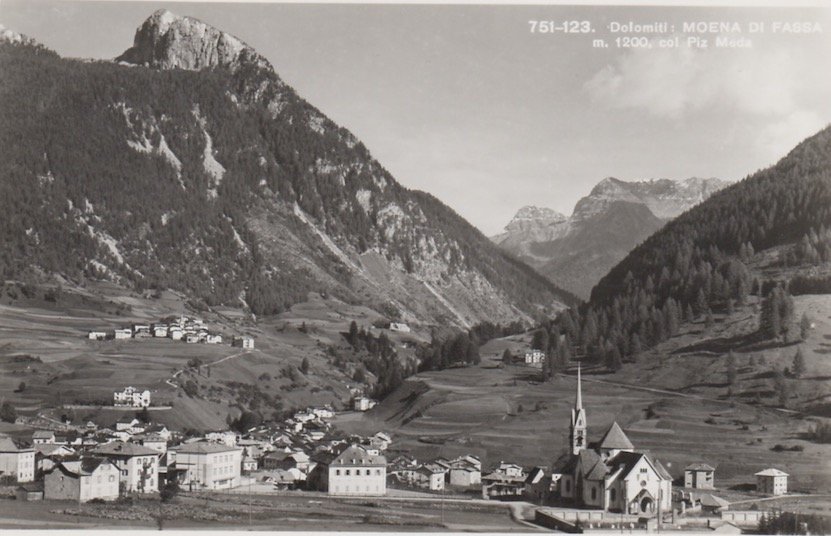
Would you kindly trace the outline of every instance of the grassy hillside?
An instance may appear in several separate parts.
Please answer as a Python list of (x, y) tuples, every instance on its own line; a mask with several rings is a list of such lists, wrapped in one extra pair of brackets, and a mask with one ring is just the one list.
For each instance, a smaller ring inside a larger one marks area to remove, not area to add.
[[(115, 285), (99, 284), (83, 288), (67, 287), (55, 293), (39, 288), (27, 290), (31, 297), (26, 297), (18, 284), (7, 283), (0, 293), (0, 398), (10, 401), (24, 417), (42, 414), (55, 418), (67, 413), (75, 422), (91, 419), (108, 426), (125, 412), (110, 409), (96, 410), (98, 403), (111, 403), (113, 391), (130, 385), (151, 390), (154, 404), (174, 406), (172, 410), (153, 411), (154, 419), (180, 429), (188, 428), (205, 429), (225, 428), (227, 415), (236, 416), (243, 410), (259, 412), (266, 419), (289, 409), (328, 403), (340, 408), (351, 399), (350, 388), (363, 386), (350, 378), (360, 354), (340, 366), (334, 365), (333, 348), (344, 354), (354, 354), (342, 336), (352, 321), (368, 328), (383, 317), (370, 309), (313, 294), (283, 314), (255, 323), (247, 315), (235, 309), (193, 310), (181, 296), (170, 292), (158, 295), (130, 293)], [(135, 322), (148, 323), (169, 315), (184, 313), (200, 316), (214, 330), (224, 335), (225, 345), (187, 344), (166, 339), (147, 339), (116, 341), (88, 341), (86, 335), (90, 329), (105, 330)], [(231, 336), (245, 333), (256, 337), (256, 348), (250, 352), (229, 346)], [(402, 336), (387, 332), (401, 359), (406, 359), (413, 350), (401, 347)], [(425, 340), (425, 335), (417, 332), (405, 336), (409, 341)], [(210, 366), (192, 369), (193, 359)], [(302, 372), (304, 358), (308, 363), (307, 373)], [(377, 380), (370, 374), (367, 383)], [(72, 405), (90, 406), (72, 409)]]

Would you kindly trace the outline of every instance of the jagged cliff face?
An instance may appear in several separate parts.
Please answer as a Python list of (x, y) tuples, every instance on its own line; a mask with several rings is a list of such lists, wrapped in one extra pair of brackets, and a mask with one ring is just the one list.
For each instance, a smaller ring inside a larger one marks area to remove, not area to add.
[[(351, 133), (335, 124), (284, 84), (268, 62), (244, 42), (194, 19), (159, 10), (139, 27), (132, 47), (113, 64), (78, 62), (40, 54), (28, 65), (15, 59), (33, 53), (24, 47), (0, 50), (9, 98), (0, 103), (0, 113), (14, 116), (14, 122), (0, 125), (0, 139), (24, 136), (27, 142), (12, 149), (21, 153), (0, 164), (0, 184), (14, 201), (31, 204), (12, 183), (14, 161), (30, 162), (24, 173), (45, 210), (41, 221), (15, 218), (15, 208), (3, 216), (18, 232), (13, 235), (29, 261), (48, 271), (80, 272), (142, 286), (172, 286), (214, 303), (245, 304), (258, 313), (276, 312), (314, 291), (324, 291), (350, 301), (364, 303), (404, 321), (465, 325), (485, 320), (506, 321), (551, 313), (571, 298), (524, 265), (506, 256), (478, 231), (431, 195), (402, 188)], [(73, 242), (76, 255), (65, 263), (63, 248)], [(44, 83), (32, 87), (32, 70), (37, 70)], [(40, 133), (38, 125), (50, 124), (50, 136)]]
[(598, 183), (587, 196), (578, 201), (571, 216), (567, 218), (553, 211), (535, 207), (524, 207), (506, 227), (504, 232), (492, 238), (495, 243), (531, 265), (558, 285), (584, 298), (588, 298), (591, 289), (610, 269), (638, 244), (661, 227), (665, 222), (704, 200), (728, 184), (722, 180), (693, 178), (677, 181), (665, 179), (635, 182), (626, 182), (610, 177)]

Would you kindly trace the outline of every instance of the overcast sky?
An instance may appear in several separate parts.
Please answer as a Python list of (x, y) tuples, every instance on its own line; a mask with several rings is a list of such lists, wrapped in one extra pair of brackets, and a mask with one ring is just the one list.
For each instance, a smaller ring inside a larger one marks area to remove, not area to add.
[[(623, 179), (710, 177), (737, 180), (776, 161), (801, 140), (831, 122), (831, 20), (828, 10), (809, 9), (514, 6), (213, 4), (160, 2), (45, 2), (29, 0), (0, 0), (0, 24), (32, 37), (66, 57), (114, 58), (131, 45), (135, 29), (155, 10), (164, 6), (177, 14), (193, 16), (241, 38), (270, 60), (280, 76), (316, 107), (353, 132), (403, 185), (432, 193), (488, 234), (497, 233), (523, 205), (546, 206), (570, 215), (575, 202), (607, 175)], [(655, 49), (591, 48), (592, 39), (605, 36), (608, 22), (635, 22), (667, 21), (679, 25), (684, 21), (705, 21), (768, 22), (767, 33), (751, 35), (752, 49)], [(528, 20), (590, 20), (597, 32), (592, 35), (530, 34)], [(820, 21), (824, 32), (818, 34), (770, 33), (773, 21)]]

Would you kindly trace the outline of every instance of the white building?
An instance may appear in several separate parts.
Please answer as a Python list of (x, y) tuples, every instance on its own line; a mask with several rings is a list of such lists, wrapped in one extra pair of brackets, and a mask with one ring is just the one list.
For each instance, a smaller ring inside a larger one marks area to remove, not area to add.
[(389, 330), (395, 332), (410, 333), (411, 329), (407, 324), (403, 323), (391, 322), (389, 325)]
[(168, 337), (174, 340), (178, 341), (183, 339), (184, 333), (182, 329), (178, 327), (171, 327), (168, 331)]
[(771, 495), (783, 495), (787, 493), (787, 484), (788, 474), (780, 470), (774, 468), (770, 468), (754, 474), (757, 478), (757, 491), (764, 494)]
[(121, 407), (125, 406), (130, 407), (142, 408), (150, 406), (151, 400), (151, 394), (149, 390), (140, 391), (131, 386), (127, 386), (123, 391), (114, 393), (114, 405)]
[(362, 396), (353, 398), (353, 410), (358, 411), (366, 411), (374, 407), (377, 403), (376, 401), (369, 398)]
[(354, 445), (345, 450), (329, 464), (327, 474), (327, 491), (329, 495), (386, 496), (386, 459), (382, 456), (374, 456), (369, 454), (363, 449)]
[(98, 341), (104, 340), (108, 337), (107, 336), (106, 332), (100, 331), (90, 331), (88, 334), (88, 339), (91, 340), (100, 340)]
[(229, 447), (233, 447), (237, 446), (238, 438), (237, 433), (229, 430), (227, 431), (220, 431), (210, 432), (205, 435), (205, 439), (209, 441), (221, 443)]
[(4, 436), (0, 436), (0, 476), (10, 476), (14, 477), (21, 483), (34, 481), (35, 471), (36, 466), (34, 449), (18, 447), (10, 437)]
[(119, 340), (130, 339), (133, 335), (132, 330), (128, 328), (121, 329), (114, 329), (114, 339)]
[(120, 472), (119, 480), (122, 488), (126, 492), (152, 493), (158, 491), (158, 464), (160, 453), (144, 446), (122, 442), (114, 442), (99, 446), (92, 452), (97, 456), (103, 457), (114, 463)]
[(185, 444), (175, 449), (176, 469), (186, 469), (186, 476), (183, 484), (190, 489), (228, 489), (238, 487), (240, 482), (243, 449), (229, 446), (218, 443), (204, 442), (194, 442), (196, 443)]
[(525, 352), (525, 364), (539, 364), (543, 362), (545, 358), (545, 353), (538, 349), (532, 349)]
[(207, 334), (205, 338), (205, 342), (208, 344), (222, 344), (223, 340), (221, 335), (217, 334)]

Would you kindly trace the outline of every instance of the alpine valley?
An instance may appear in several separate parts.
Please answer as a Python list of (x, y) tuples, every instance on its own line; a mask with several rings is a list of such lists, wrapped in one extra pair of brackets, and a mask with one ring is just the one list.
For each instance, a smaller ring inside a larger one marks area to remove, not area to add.
[(610, 177), (597, 184), (588, 195), (577, 202), (570, 218), (549, 209), (530, 207), (521, 208), (501, 234), (495, 236), (491, 239), (502, 248), (532, 266), (556, 284), (586, 299), (594, 285), (633, 248), (669, 221), (728, 184), (718, 179), (691, 178), (681, 181), (664, 179), (635, 182), (626, 182)]

